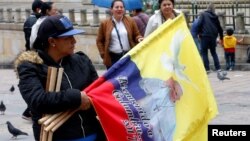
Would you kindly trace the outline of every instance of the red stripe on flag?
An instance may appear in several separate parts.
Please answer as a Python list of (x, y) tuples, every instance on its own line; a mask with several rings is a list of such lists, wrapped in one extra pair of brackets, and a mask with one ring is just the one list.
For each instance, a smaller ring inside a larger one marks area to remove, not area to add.
[(128, 135), (123, 122), (124, 120), (128, 120), (128, 117), (124, 108), (115, 98), (112, 94), (114, 88), (113, 84), (108, 81), (106, 81), (104, 77), (100, 77), (100, 78), (84, 90), (91, 99), (93, 103), (93, 104), (101, 123), (107, 138), (110, 141), (127, 141), (127, 139)]

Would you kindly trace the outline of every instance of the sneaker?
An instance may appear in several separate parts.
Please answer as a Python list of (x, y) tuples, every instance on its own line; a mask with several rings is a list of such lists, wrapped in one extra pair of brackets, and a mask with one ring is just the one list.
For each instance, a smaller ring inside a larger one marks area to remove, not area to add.
[(229, 71), (232, 71), (234, 69), (230, 68)]
[(206, 73), (209, 74), (212, 72), (211, 70), (207, 70)]
[(29, 117), (22, 115), (22, 118), (28, 121), (32, 121), (31, 115), (30, 117)]
[(32, 116), (31, 112), (28, 108), (26, 109), (25, 110), (22, 115), (22, 118), (29, 121), (32, 121)]

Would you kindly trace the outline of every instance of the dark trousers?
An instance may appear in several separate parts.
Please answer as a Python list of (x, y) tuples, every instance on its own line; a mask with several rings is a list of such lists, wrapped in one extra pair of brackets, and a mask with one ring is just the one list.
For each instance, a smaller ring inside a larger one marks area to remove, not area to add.
[(107, 66), (107, 70), (108, 69), (114, 64), (124, 55), (128, 52), (126, 51), (125, 51), (121, 53), (117, 53), (109, 52), (109, 53), (111, 60), (111, 66)]
[(204, 66), (206, 70), (206, 71), (210, 70), (209, 63), (208, 54), (208, 50), (210, 50), (211, 55), (212, 55), (216, 71), (220, 69), (220, 65), (218, 57), (216, 51), (216, 46), (217, 46), (216, 42), (216, 38), (206, 37), (202, 37), (201, 42), (201, 52), (203, 60)]
[(235, 65), (235, 53), (233, 52), (225, 52), (226, 67), (226, 71), (227, 70), (231, 69), (229, 68), (233, 69)]

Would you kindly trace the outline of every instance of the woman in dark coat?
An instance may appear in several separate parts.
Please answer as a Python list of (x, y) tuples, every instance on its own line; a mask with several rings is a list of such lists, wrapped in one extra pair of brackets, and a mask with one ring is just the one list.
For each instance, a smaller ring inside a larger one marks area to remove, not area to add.
[[(26, 51), (19, 55), (15, 62), (17, 72), (20, 80), (18, 85), (22, 96), (31, 109), (33, 122), (33, 128), (35, 140), (39, 141), (41, 126), (37, 123), (43, 114), (55, 114), (69, 110), (80, 109), (76, 113), (67, 120), (62, 126), (57, 129), (53, 135), (53, 140), (58, 141), (64, 140), (77, 141), (84, 141), (88, 138), (88, 141), (101, 141), (106, 140), (99, 122), (96, 118), (96, 114), (87, 95), (82, 90), (92, 83), (98, 76), (89, 58), (83, 52), (74, 53), (74, 50), (76, 41), (73, 35), (83, 33), (81, 30), (74, 29), (68, 18), (60, 15), (52, 16), (45, 19), (38, 31), (38, 35), (33, 47), (37, 51)], [(47, 92), (45, 89), (46, 85), (47, 73), (49, 65), (57, 68), (62, 67), (64, 70), (62, 80), (60, 92)]]

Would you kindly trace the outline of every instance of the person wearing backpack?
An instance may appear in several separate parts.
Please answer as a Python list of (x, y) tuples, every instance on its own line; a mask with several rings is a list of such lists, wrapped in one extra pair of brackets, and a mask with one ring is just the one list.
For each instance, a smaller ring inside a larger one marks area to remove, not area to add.
[(25, 38), (26, 44), (25, 42), (26, 51), (29, 50), (30, 50), (30, 39), (32, 26), (36, 23), (37, 19), (40, 18), (41, 14), (40, 15), (41, 8), (43, 4), (43, 1), (39, 0), (34, 0), (32, 4), (32, 9), (33, 13), (31, 13), (31, 14), (25, 21), (23, 26), (24, 36), (25, 34)]

